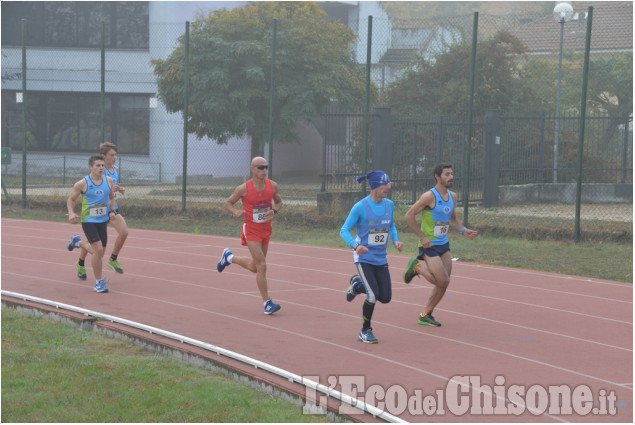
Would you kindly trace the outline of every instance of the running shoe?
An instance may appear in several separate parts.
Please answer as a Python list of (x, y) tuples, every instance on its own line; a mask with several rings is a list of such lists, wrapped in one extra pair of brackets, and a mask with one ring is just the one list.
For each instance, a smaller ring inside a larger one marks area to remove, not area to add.
[(430, 314), (425, 314), (427, 315), (420, 314), (418, 322), (419, 323), (417, 324), (430, 326), (437, 327), (441, 326), (441, 323), (435, 320), (433, 316)]
[(419, 263), (417, 259), (418, 258), (412, 258), (409, 262), (407, 267), (403, 275), (403, 279), (406, 284), (409, 284), (416, 275), (417, 277), (416, 267)]
[(362, 329), (358, 337), (358, 340), (369, 344), (374, 344), (379, 343), (377, 339), (374, 335), (372, 331), (372, 328), (365, 329), (367, 330)]
[(95, 292), (101, 293), (105, 293), (109, 291), (107, 287), (106, 286), (106, 281), (103, 279), (99, 279), (96, 283), (94, 289)]
[(79, 235), (77, 234), (73, 234), (73, 235), (70, 240), (70, 241), (67, 246), (67, 248), (70, 252), (71, 251), (76, 248), (79, 248), (80, 246), (81, 239)]
[(86, 270), (85, 266), (79, 266), (79, 260), (76, 264), (76, 269), (77, 277), (82, 280), (86, 280), (87, 279)]
[(107, 261), (107, 265), (111, 267), (116, 273), (120, 273), (121, 274), (124, 272), (119, 263), (118, 260), (114, 260), (111, 258), (110, 257)]
[[(222, 272), (223, 271), (225, 267), (229, 266), (230, 264), (227, 259), (229, 255), (232, 255), (232, 253), (227, 247), (223, 252), (220, 260), (217, 264), (217, 268), (218, 272)], [(267, 313), (270, 314), (272, 313)]]
[(264, 309), (264, 314), (269, 315), (270, 315), (276, 312), (281, 309), (281, 306), (277, 304), (273, 303), (271, 299), (266, 302)]
[(350, 302), (360, 293), (362, 293), (361, 287), (363, 287), (362, 281), (359, 275), (353, 275), (350, 279), (350, 284), (346, 291), (346, 301)]

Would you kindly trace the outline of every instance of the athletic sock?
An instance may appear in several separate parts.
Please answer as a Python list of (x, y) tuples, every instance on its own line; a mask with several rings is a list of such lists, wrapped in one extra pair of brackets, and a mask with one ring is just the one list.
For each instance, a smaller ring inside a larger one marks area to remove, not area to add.
[(111, 260), (116, 261), (117, 261), (117, 255), (113, 254), (111, 254)]
[(416, 273), (417, 272), (418, 273), (421, 267), (421, 264), (420, 263), (416, 265), (414, 269)]
[(82, 267), (86, 266), (85, 265), (85, 260), (81, 259), (78, 260), (78, 265)]
[(422, 314), (422, 316), (425, 316), (431, 313), (431, 310), (424, 310)]
[(371, 320), (373, 313), (375, 305), (375, 303), (371, 303), (365, 299), (362, 310), (363, 318), (363, 323), (362, 327), (363, 329), (367, 329), (371, 327)]
[(234, 256), (233, 254), (232, 254), (228, 256), (226, 260), (227, 260), (227, 262), (231, 264)]

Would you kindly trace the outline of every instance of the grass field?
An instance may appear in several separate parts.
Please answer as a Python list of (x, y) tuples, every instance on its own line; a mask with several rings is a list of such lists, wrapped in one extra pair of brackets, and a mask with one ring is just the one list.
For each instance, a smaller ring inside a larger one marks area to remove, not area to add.
[(8, 310), (2, 310), (2, 408), (1, 419), (3, 423), (30, 422), (44, 423), (53, 422), (81, 423), (150, 422), (166, 423), (173, 422), (247, 422), (266, 423), (328, 422), (326, 416), (302, 415), (302, 408), (236, 382), (218, 373), (183, 363), (173, 359), (149, 353), (132, 344), (81, 330), (71, 326)]

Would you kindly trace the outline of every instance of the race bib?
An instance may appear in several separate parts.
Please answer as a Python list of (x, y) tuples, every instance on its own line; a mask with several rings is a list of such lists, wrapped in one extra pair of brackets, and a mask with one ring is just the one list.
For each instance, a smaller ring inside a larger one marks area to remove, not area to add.
[(266, 221), (265, 216), (265, 215), (269, 210), (268, 208), (264, 208), (260, 209), (254, 208), (252, 212), (253, 212), (253, 222), (256, 223), (261, 223)]
[(107, 214), (107, 207), (104, 203), (100, 205), (96, 205), (89, 208), (88, 211), (90, 217), (98, 217), (103, 216)]
[(449, 222), (435, 222), (434, 231), (434, 236), (440, 237), (445, 236), (447, 235), (449, 228)]
[(368, 246), (375, 246), (386, 245), (388, 238), (388, 229), (370, 229), (368, 236)]

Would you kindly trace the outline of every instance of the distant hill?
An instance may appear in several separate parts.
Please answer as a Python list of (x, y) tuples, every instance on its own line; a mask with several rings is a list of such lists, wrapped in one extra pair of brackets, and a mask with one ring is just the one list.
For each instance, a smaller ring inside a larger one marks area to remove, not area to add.
[(406, 23), (410, 21), (432, 19), (443, 17), (450, 17), (471, 15), (475, 12), (486, 15), (506, 15), (545, 14), (550, 14), (556, 2), (503, 1), (465, 1), (451, 2), (439, 1), (435, 2), (431, 1), (382, 1), (381, 4), (391, 18), (394, 25), (399, 25), (399, 23)]

